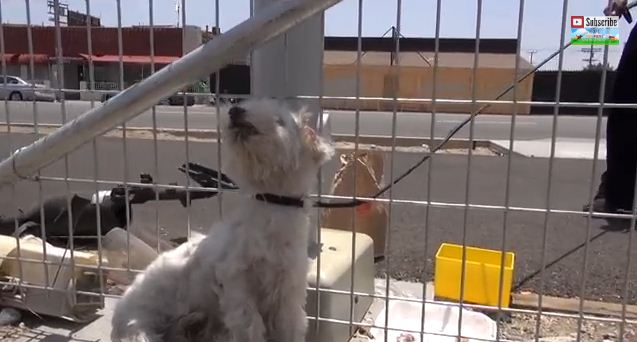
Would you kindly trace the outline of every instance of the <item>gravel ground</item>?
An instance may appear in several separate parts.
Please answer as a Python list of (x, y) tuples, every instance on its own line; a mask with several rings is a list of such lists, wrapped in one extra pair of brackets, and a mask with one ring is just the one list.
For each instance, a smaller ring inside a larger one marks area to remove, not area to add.
[[(577, 341), (577, 335), (578, 319), (572, 318), (565, 318), (549, 316), (542, 316), (540, 323), (540, 333), (541, 341), (550, 342), (566, 342)], [(532, 341), (536, 331), (537, 315), (514, 314), (510, 319), (510, 321), (502, 325), (502, 338), (515, 341)], [(619, 341), (620, 332), (620, 327), (618, 323), (583, 320), (580, 331), (580, 341), (589, 341), (593, 342), (608, 341)], [(637, 325), (633, 324), (626, 324), (624, 327), (624, 341), (637, 341)]]
[[(393, 198), (408, 201), (403, 203), (393, 203), (391, 213), (390, 245), (388, 259), (378, 264), (378, 276), (387, 274), (396, 279), (428, 281), (433, 278), (435, 252), (442, 242), (463, 243), (488, 248), (501, 248), (505, 228), (505, 249), (516, 252), (515, 289), (564, 297), (583, 297), (587, 299), (619, 302), (624, 289), (628, 256), (634, 259), (637, 249), (628, 249), (629, 234), (607, 230), (604, 220), (587, 220), (582, 214), (551, 214), (547, 221), (542, 211), (511, 211), (505, 216), (501, 210), (473, 208), (465, 211), (461, 204), (468, 198), (472, 204), (503, 206), (505, 197), (507, 157), (476, 156), (472, 159), (469, 192), (466, 187), (468, 161), (466, 155), (440, 154), (433, 161), (431, 189), (427, 189), (428, 163), (392, 189)], [(133, 228), (155, 231), (155, 211), (158, 209), (160, 225), (172, 236), (184, 236), (187, 231), (186, 218), (190, 217), (190, 229), (206, 231), (212, 221), (218, 218), (219, 198), (197, 201), (188, 211), (175, 202), (151, 203), (135, 206)], [(512, 161), (509, 206), (540, 209), (546, 206), (548, 160), (515, 156)], [(592, 163), (586, 160), (555, 160), (551, 197), (551, 208), (579, 211), (588, 198)], [(123, 177), (122, 140), (111, 138), (99, 139), (100, 179), (120, 181)], [(155, 178), (162, 183), (177, 181), (183, 184), (184, 178), (176, 169), (184, 160), (184, 147), (182, 142), (159, 141), (161, 174)], [(23, 208), (31, 207), (38, 195), (37, 183), (19, 182), (15, 194), (8, 188), (0, 190), (0, 214), (10, 214), (16, 204)], [(139, 173), (153, 171), (153, 142), (149, 140), (130, 140), (128, 153), (130, 178), (135, 179)], [(71, 177), (93, 178), (92, 150), (88, 145), (70, 155)], [(216, 167), (216, 144), (193, 142), (189, 145), (191, 160)], [(399, 152), (393, 159), (395, 177), (422, 157), (421, 153)], [(523, 335), (534, 323), (529, 319), (515, 317), (506, 333)], [(555, 336), (567, 336), (577, 329), (569, 320), (562, 323), (547, 322), (548, 334), (553, 325), (557, 326)], [(60, 182), (43, 182), (46, 196), (65, 194), (65, 184)], [(336, 169), (337, 157), (323, 169), (323, 191), (327, 190)], [(71, 183), (71, 191), (86, 194), (94, 192), (94, 184)], [(58, 162), (42, 171), (46, 175), (63, 176), (63, 163)], [(448, 204), (429, 208), (409, 202), (426, 200), (430, 191), (432, 201)], [(589, 243), (586, 269), (583, 268), (584, 250), (581, 246), (588, 237), (599, 236)], [(637, 304), (637, 290), (631, 285), (627, 290), (629, 304)], [(12, 137), (14, 146), (24, 145), (31, 137), (17, 134)], [(223, 197), (222, 210), (231, 210), (234, 201), (230, 194)], [(391, 176), (391, 160), (388, 154), (385, 160), (385, 180)], [(544, 273), (544, 288), (540, 287), (543, 250), (545, 263), (550, 265)], [(591, 341), (602, 341), (604, 333), (591, 336)], [(0, 133), (0, 146), (6, 146), (6, 134)], [(591, 331), (607, 331), (592, 326)], [(608, 324), (609, 331), (618, 329)], [(637, 341), (631, 334), (630, 339)]]
[(24, 335), (27, 329), (25, 326), (13, 327), (15, 326), (6, 326), (4, 327), (0, 327), (0, 341), (4, 341), (11, 342), (18, 341), (18, 337), (19, 338)]
[[(587, 254), (586, 282), (582, 281), (584, 248), (579, 248), (587, 239), (587, 218), (580, 214), (551, 214), (545, 226), (545, 214), (540, 211), (511, 211), (505, 216), (502, 210), (473, 208), (465, 211), (462, 204), (468, 198), (470, 203), (491, 206), (503, 206), (505, 201), (508, 157), (474, 156), (471, 162), (470, 187), (467, 192), (467, 155), (439, 154), (393, 188), (392, 197), (408, 202), (392, 203), (389, 258), (379, 265), (379, 275), (387, 271), (393, 278), (411, 280), (431, 280), (433, 276), (434, 254), (442, 242), (461, 243), (487, 248), (502, 248), (503, 226), (506, 232), (506, 249), (516, 252), (515, 289), (566, 297), (582, 296), (581, 285), (586, 285), (583, 295), (586, 299), (618, 302), (623, 291), (628, 255), (629, 234), (610, 231), (590, 242)], [(196, 201), (191, 208), (185, 209), (175, 202), (148, 203), (134, 206), (133, 227), (155, 232), (155, 213), (158, 208), (159, 224), (172, 236), (185, 236), (187, 216), (192, 230), (205, 231), (219, 216), (220, 202), (218, 198)], [(513, 207), (541, 209), (546, 207), (548, 160), (515, 156), (512, 161), (508, 204)], [(553, 180), (550, 199), (552, 208), (578, 211), (587, 200), (591, 178), (591, 161), (559, 159), (554, 162)], [(124, 175), (122, 140), (113, 138), (98, 139), (99, 177), (106, 180), (122, 181)], [(184, 177), (176, 168), (184, 162), (184, 143), (171, 141), (158, 141), (160, 175), (154, 177), (161, 183), (184, 182)], [(134, 181), (140, 172), (151, 172), (154, 167), (153, 141), (149, 140), (130, 140), (128, 146), (128, 176)], [(24, 209), (32, 207), (38, 195), (37, 183), (22, 182), (17, 185), (15, 196), (8, 187), (0, 190), (0, 214), (9, 214), (16, 204)], [(93, 175), (92, 147), (86, 146), (69, 155), (70, 176), (91, 179)], [(216, 167), (216, 144), (190, 142), (190, 160)], [(395, 153), (393, 160), (394, 177), (423, 157), (421, 153)], [(323, 169), (323, 191), (328, 191), (338, 160), (337, 156)], [(43, 182), (45, 196), (60, 195), (66, 192), (64, 182)], [(44, 175), (64, 176), (64, 164), (60, 161), (42, 170)], [(71, 191), (90, 195), (96, 187), (89, 183), (71, 183)], [(601, 220), (591, 220), (590, 237), (603, 233), (606, 223)], [(33, 137), (14, 133), (12, 143), (16, 146), (25, 145)], [(427, 200), (429, 192), (432, 201), (447, 204), (430, 208), (410, 202)], [(233, 209), (233, 196), (228, 194), (222, 197), (222, 207), (225, 211)], [(392, 157), (385, 155), (385, 183), (391, 178)], [(544, 288), (539, 288), (543, 254), (546, 264), (553, 262), (544, 272)], [(628, 303), (637, 303), (637, 291), (632, 285), (628, 289)], [(427, 188), (429, 165), (433, 165), (431, 172), (431, 189)], [(0, 133), (0, 146), (6, 143), (7, 135)], [(631, 258), (637, 253), (637, 249), (631, 248)], [(545, 231), (547, 244), (543, 250)]]

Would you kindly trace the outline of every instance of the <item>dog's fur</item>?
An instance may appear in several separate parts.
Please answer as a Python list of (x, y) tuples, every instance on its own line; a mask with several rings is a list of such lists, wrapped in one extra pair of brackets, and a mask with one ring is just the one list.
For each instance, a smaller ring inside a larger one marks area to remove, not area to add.
[(239, 105), (241, 115), (233, 115), (232, 109), (221, 116), (229, 120), (223, 123), (224, 169), (245, 193), (232, 214), (213, 226), (209, 235), (195, 239), (161, 255), (137, 278), (116, 307), (112, 323), (112, 339), (117, 342), (123, 339), (173, 342), (188, 341), (221, 341), (254, 342), (262, 341), (295, 342), (304, 341), (306, 329), (305, 303), (308, 261), (307, 247), (309, 219), (307, 202), (304, 208), (268, 203), (254, 199), (254, 194), (265, 193), (302, 198), (309, 192), (320, 166), (333, 155), (333, 148), (305, 124), (303, 114), (294, 112), (274, 100), (250, 100)]

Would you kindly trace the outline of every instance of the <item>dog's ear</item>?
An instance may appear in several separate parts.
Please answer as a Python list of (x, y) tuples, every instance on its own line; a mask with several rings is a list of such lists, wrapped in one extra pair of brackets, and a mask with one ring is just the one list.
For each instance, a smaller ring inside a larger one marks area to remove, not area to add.
[(333, 156), (335, 152), (333, 147), (331, 143), (324, 138), (316, 134), (316, 132), (309, 125), (303, 125), (303, 132), (305, 137), (305, 141), (312, 155), (314, 161), (321, 165), (330, 160)]

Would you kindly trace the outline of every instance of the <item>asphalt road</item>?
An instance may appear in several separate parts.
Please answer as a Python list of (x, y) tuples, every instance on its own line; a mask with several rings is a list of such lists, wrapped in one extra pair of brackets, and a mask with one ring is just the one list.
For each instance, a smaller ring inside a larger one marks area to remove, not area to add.
[[(470, 209), (464, 226), (464, 208), (434, 208), (430, 210), (428, 225), (425, 219), (427, 209), (419, 205), (394, 203), (392, 207), (390, 254), (388, 260), (377, 265), (379, 274), (387, 270), (392, 277), (400, 279), (432, 280), (434, 255), (441, 242), (463, 243), (488, 248), (501, 248), (503, 226), (506, 230), (506, 248), (516, 253), (516, 284), (522, 283), (519, 289), (539, 292), (540, 276), (533, 276), (541, 267), (545, 215), (541, 213), (510, 212), (505, 225), (503, 211)], [(586, 217), (579, 215), (553, 214), (548, 218), (546, 263), (559, 260), (545, 271), (545, 293), (566, 297), (579, 296), (582, 280), (583, 248), (567, 254), (586, 240)], [(628, 234), (623, 232), (608, 232), (590, 243), (585, 298), (620, 301), (627, 262)], [(432, 188), (427, 189), (428, 166), (419, 169), (394, 188), (393, 197), (397, 199), (425, 200), (430, 189), (433, 202), (463, 203), (466, 195), (467, 156), (463, 155), (437, 155), (433, 161)], [(156, 207), (161, 226), (173, 236), (186, 235), (188, 220), (192, 230), (205, 231), (219, 216), (219, 198), (197, 201), (188, 211), (176, 202), (151, 203), (135, 206), (133, 228), (155, 232)], [(511, 206), (541, 208), (546, 206), (548, 160), (515, 156), (512, 165), (510, 194)], [(551, 207), (577, 211), (587, 199), (592, 163), (586, 160), (555, 160)], [(473, 156), (469, 199), (472, 204), (504, 205), (507, 157)], [(116, 181), (123, 179), (124, 165), (122, 140), (114, 138), (99, 138), (98, 144), (99, 178)], [(159, 141), (160, 174), (155, 177), (162, 183), (175, 181), (184, 184), (184, 177), (176, 168), (185, 160), (185, 147), (182, 142)], [(20, 182), (13, 194), (10, 188), (0, 189), (0, 214), (10, 214), (15, 203), (25, 209), (37, 204), (38, 188), (36, 183)], [(128, 173), (133, 180), (141, 172), (153, 172), (153, 140), (129, 140)], [(70, 177), (93, 178), (93, 153), (89, 145), (69, 155)], [(215, 167), (217, 155), (215, 143), (190, 143), (191, 160)], [(417, 153), (396, 153), (394, 157), (394, 173), (398, 174), (421, 157)], [(44, 197), (65, 193), (65, 185), (59, 182), (43, 182)], [(337, 166), (336, 158), (323, 169), (324, 180), (323, 190), (327, 190)], [(42, 171), (44, 175), (64, 176), (63, 162), (59, 161)], [(93, 184), (72, 183), (72, 191), (88, 195), (95, 189)], [(225, 194), (222, 200), (222, 211), (235, 210), (233, 194)], [(14, 146), (27, 144), (33, 137), (15, 133), (11, 138)], [(592, 220), (591, 236), (604, 232), (604, 221)], [(632, 286), (628, 292), (629, 303), (637, 303), (637, 291)], [(391, 171), (390, 158), (385, 156), (385, 176), (387, 181)], [(0, 146), (8, 146), (7, 134), (0, 134)], [(3, 158), (9, 149), (4, 147)]]
[[(33, 123), (36, 111), (38, 123), (57, 124), (62, 123), (62, 109), (60, 103), (37, 102), (35, 111), (32, 102), (9, 102), (10, 121), (20, 123)], [(539, 116), (519, 115), (516, 124), (516, 139), (526, 140), (548, 138), (552, 136), (552, 116)], [(586, 116), (559, 116), (557, 136), (564, 138), (573, 138), (594, 139), (595, 133), (596, 117)], [(485, 115), (478, 116), (475, 125), (475, 139), (510, 139), (510, 115)], [(397, 136), (430, 137), (431, 113), (410, 113), (404, 112), (397, 115), (396, 132)], [(392, 135), (392, 112), (361, 112), (359, 123), (361, 135)], [(192, 129), (216, 129), (216, 107), (209, 107), (196, 106), (188, 108), (188, 127)], [(183, 107), (175, 106), (158, 106), (156, 110), (157, 127), (183, 129), (184, 125)], [(329, 110), (331, 117), (333, 134), (354, 134), (356, 122), (355, 112)], [(464, 114), (452, 114), (438, 113), (435, 122), (435, 137), (443, 137), (468, 116)], [(64, 105), (68, 121), (90, 109), (90, 103), (81, 101), (67, 101)], [(128, 122), (130, 127), (152, 127), (152, 113), (148, 111)], [(0, 122), (6, 122), (7, 111), (4, 105), (0, 105)], [(461, 138), (469, 138), (468, 125), (455, 136)], [(603, 137), (605, 134), (605, 120), (604, 118)], [(95, 103), (98, 107), (102, 103)]]

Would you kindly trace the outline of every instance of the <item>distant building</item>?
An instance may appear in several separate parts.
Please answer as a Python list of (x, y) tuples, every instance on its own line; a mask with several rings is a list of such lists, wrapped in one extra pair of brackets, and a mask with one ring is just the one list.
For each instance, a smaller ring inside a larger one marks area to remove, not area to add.
[[(399, 38), (400, 56), (395, 53), (397, 42), (395, 38), (361, 38), (361, 66), (357, 68), (358, 37), (326, 37), (324, 44), (324, 95), (328, 97), (351, 97), (347, 99), (323, 99), (326, 108), (381, 110), (393, 110), (392, 101), (376, 99), (401, 97), (398, 110), (431, 111), (431, 103), (417, 99), (431, 99), (433, 90), (434, 38)], [(91, 27), (92, 54), (88, 52), (87, 30), (85, 26), (60, 27), (62, 40), (61, 57), (64, 75), (64, 89), (88, 89), (89, 77), (89, 60), (94, 64), (95, 86), (97, 90), (115, 90), (128, 87), (151, 74), (150, 28), (146, 26), (128, 27), (122, 28), (122, 58), (124, 83), (120, 84), (120, 64), (117, 27)], [(6, 61), (8, 74), (57, 86), (57, 63), (55, 26), (32, 26), (33, 56), (29, 51), (26, 25), (2, 25), (6, 53), (1, 57)], [(436, 92), (436, 99), (464, 100), (465, 103), (437, 103), (436, 107), (439, 112), (471, 112), (472, 89), (475, 40), (441, 38), (439, 42), (438, 77)], [(475, 95), (477, 100), (494, 100), (497, 95), (513, 83), (516, 60), (519, 65), (518, 78), (533, 68), (524, 58), (516, 55), (517, 41), (513, 39), (480, 39)], [(198, 27), (188, 25), (185, 29), (167, 26), (154, 26), (154, 70), (159, 69), (220, 34), (219, 28), (202, 30)], [(225, 94), (250, 94), (249, 56), (237, 59), (219, 73), (219, 91)], [(530, 101), (532, 97), (533, 75), (518, 85), (517, 100)], [(498, 104), (486, 109), (487, 113), (512, 113), (513, 105)], [(360, 96), (374, 99), (355, 101), (350, 98), (356, 95), (356, 77), (360, 69)], [(531, 105), (518, 105), (518, 113), (529, 113)], [(216, 75), (212, 74), (209, 80), (210, 91), (215, 90)], [(31, 75), (29, 64), (33, 60), (35, 74)], [(511, 91), (501, 100), (512, 100)], [(88, 93), (82, 93), (80, 98), (87, 99)]]
[[(431, 111), (431, 103), (419, 101), (409, 101), (409, 99), (431, 99), (433, 92), (433, 73), (435, 40), (427, 38), (399, 38), (400, 55), (396, 58), (396, 38), (362, 38), (362, 49), (360, 71), (360, 97), (404, 98), (399, 105), (398, 110)], [(494, 100), (497, 95), (511, 85), (515, 78), (515, 64), (517, 59), (519, 63), (518, 78), (533, 68), (524, 58), (516, 55), (517, 40), (511, 39), (480, 39), (475, 93), (477, 100)], [(475, 43), (475, 39), (457, 39), (441, 38), (439, 42), (438, 69), (436, 92), (436, 99), (471, 100)], [(358, 37), (326, 37), (324, 60), (324, 96), (356, 97), (357, 60)], [(331, 108), (354, 109), (358, 105), (360, 109), (377, 110), (393, 110), (392, 101), (367, 100), (358, 102), (352, 100), (324, 99), (324, 105)], [(436, 107), (438, 112), (471, 112), (473, 106), (469, 103), (437, 103)], [(530, 101), (532, 96), (533, 75), (518, 85), (517, 92), (517, 100)], [(483, 111), (489, 113), (511, 113), (514, 106), (498, 104)], [(518, 113), (530, 113), (530, 105), (518, 105)], [(501, 100), (512, 100), (512, 91)], [(392, 65), (400, 66), (394, 69)]]
[[(97, 90), (115, 90), (127, 87), (151, 74), (151, 61), (154, 59), (155, 71), (174, 61), (202, 44), (202, 34), (200, 28), (195, 26), (188, 26), (184, 28), (168, 27), (154, 27), (154, 58), (151, 59), (150, 46), (150, 27), (122, 27), (122, 59), (124, 84), (120, 86), (118, 30), (116, 27), (91, 27), (91, 52), (88, 51), (87, 26), (71, 26), (69, 27), (60, 27), (61, 39), (61, 58), (64, 76), (63, 89), (88, 89), (89, 77), (89, 61), (92, 61), (94, 67), (95, 85)], [(2, 57), (7, 62), (7, 74), (19, 76), (25, 79), (48, 83), (53, 87), (57, 87), (57, 69), (58, 58), (56, 46), (56, 28), (52, 26), (32, 26), (33, 48), (33, 55), (29, 53), (27, 26), (6, 24), (2, 26), (5, 51)], [(34, 63), (34, 72), (32, 76), (30, 69), (31, 59)]]
[[(431, 103), (409, 99), (430, 99), (432, 95), (435, 40), (424, 38), (399, 38), (400, 56), (396, 58), (396, 40), (391, 38), (366, 38), (361, 39), (360, 96), (364, 97), (392, 99), (395, 95), (404, 99), (399, 104), (398, 110), (431, 111)], [(518, 78), (533, 68), (524, 58), (516, 56), (517, 41), (513, 39), (481, 39), (478, 60), (476, 100), (494, 100), (497, 95), (513, 83), (516, 59), (520, 62)], [(437, 99), (470, 100), (472, 96), (471, 86), (473, 73), (475, 39), (439, 39)], [(357, 57), (358, 37), (325, 37), (324, 48), (324, 87), (323, 94), (327, 97), (356, 97)], [(250, 70), (247, 62), (243, 65), (235, 64), (220, 73), (220, 92), (231, 94), (250, 94)], [(322, 103), (325, 108), (342, 109), (382, 110), (393, 110), (392, 101), (374, 99), (357, 101), (350, 99), (336, 99), (324, 98)], [(518, 100), (531, 101), (534, 80), (532, 75), (518, 85), (517, 92)], [(468, 113), (472, 108), (471, 103), (436, 103), (437, 111)], [(485, 113), (512, 113), (513, 105), (497, 104), (485, 109)], [(530, 105), (518, 105), (518, 113), (526, 114), (530, 113)], [(501, 100), (512, 100), (511, 91)], [(395, 75), (391, 66), (399, 63)], [(215, 85), (214, 74), (210, 84)]]

